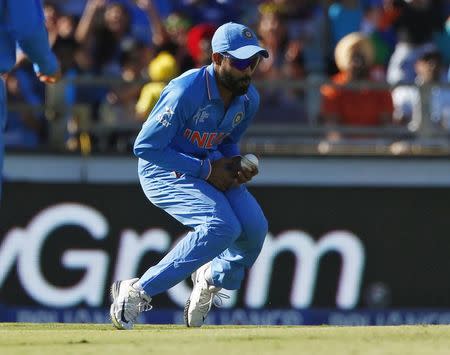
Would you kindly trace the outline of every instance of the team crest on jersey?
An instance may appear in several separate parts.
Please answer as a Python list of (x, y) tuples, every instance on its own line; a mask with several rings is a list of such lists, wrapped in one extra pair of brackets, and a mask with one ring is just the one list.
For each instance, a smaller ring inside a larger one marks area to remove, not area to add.
[(245, 28), (242, 33), (243, 33), (243, 36), (248, 39), (251, 39), (253, 36), (252, 32), (247, 28)]
[(196, 125), (200, 123), (204, 123), (204, 122), (208, 117), (209, 119), (210, 112), (209, 114), (208, 109), (213, 105), (208, 105), (202, 108), (199, 108), (195, 115), (194, 114), (193, 119)]
[(232, 125), (234, 127), (238, 125), (242, 120), (244, 116), (242, 112), (240, 112), (236, 114), (233, 120)]

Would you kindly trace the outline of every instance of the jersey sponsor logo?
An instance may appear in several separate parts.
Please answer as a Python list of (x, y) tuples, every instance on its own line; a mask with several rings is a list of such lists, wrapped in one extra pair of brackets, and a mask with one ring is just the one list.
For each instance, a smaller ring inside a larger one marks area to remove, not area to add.
[(214, 105), (208, 105), (206, 106), (198, 109), (198, 110), (194, 116), (193, 115), (193, 119), (196, 125), (197, 125), (204, 122), (207, 118), (209, 118), (210, 113), (207, 110)]
[(171, 125), (170, 120), (174, 113), (174, 111), (169, 107), (165, 107), (165, 111), (162, 113), (156, 116), (155, 120), (165, 127), (169, 127)]
[(214, 146), (218, 145), (224, 140), (228, 133), (220, 132), (201, 132), (196, 130), (186, 129), (182, 135), (192, 144), (196, 145), (200, 148), (210, 149)]
[(242, 120), (244, 116), (243, 112), (238, 112), (240, 113), (237, 113), (233, 119), (232, 126), (233, 127), (234, 127), (239, 124)]

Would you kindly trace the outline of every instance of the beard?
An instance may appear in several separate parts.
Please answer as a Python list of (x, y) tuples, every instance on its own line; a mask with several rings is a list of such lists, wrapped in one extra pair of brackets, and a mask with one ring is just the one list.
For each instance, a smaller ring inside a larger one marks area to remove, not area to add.
[(221, 84), (231, 92), (235, 96), (239, 96), (243, 95), (247, 92), (251, 82), (251, 77), (247, 76), (241, 78), (237, 78), (233, 77), (231, 73), (227, 72), (218, 75), (218, 79)]

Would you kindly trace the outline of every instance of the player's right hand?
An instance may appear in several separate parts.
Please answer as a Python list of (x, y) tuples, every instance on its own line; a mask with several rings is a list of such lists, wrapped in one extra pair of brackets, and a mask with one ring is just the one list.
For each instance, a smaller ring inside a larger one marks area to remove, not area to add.
[(211, 163), (211, 173), (207, 181), (218, 189), (222, 191), (226, 191), (233, 185), (237, 184), (235, 163), (232, 158), (221, 158)]

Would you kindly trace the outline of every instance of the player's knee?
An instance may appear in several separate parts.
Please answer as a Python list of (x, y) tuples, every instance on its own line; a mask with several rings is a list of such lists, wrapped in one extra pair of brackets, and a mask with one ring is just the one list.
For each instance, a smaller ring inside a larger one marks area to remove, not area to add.
[(236, 240), (242, 233), (242, 227), (239, 221), (236, 217), (233, 216), (226, 219), (222, 225), (221, 228), (223, 228), (224, 232), (227, 236), (228, 242), (230, 244)]
[(268, 221), (262, 213), (259, 217), (245, 223), (244, 227), (244, 231), (249, 238), (256, 249), (261, 249), (268, 231)]
[(257, 238), (257, 247), (260, 251), (261, 250), (268, 232), (268, 223), (267, 219), (263, 216), (262, 217), (259, 221), (258, 225), (256, 229), (257, 229), (256, 236), (257, 234), (256, 240)]
[(258, 235), (264, 240), (268, 232), (268, 222), (264, 215), (263, 214), (259, 220), (257, 228), (258, 232)]
[(242, 228), (240, 223), (238, 219), (234, 216), (228, 216), (225, 218), (217, 218), (211, 222), (209, 227), (211, 232), (217, 237), (216, 242), (222, 245), (224, 250), (237, 239), (242, 233)]

